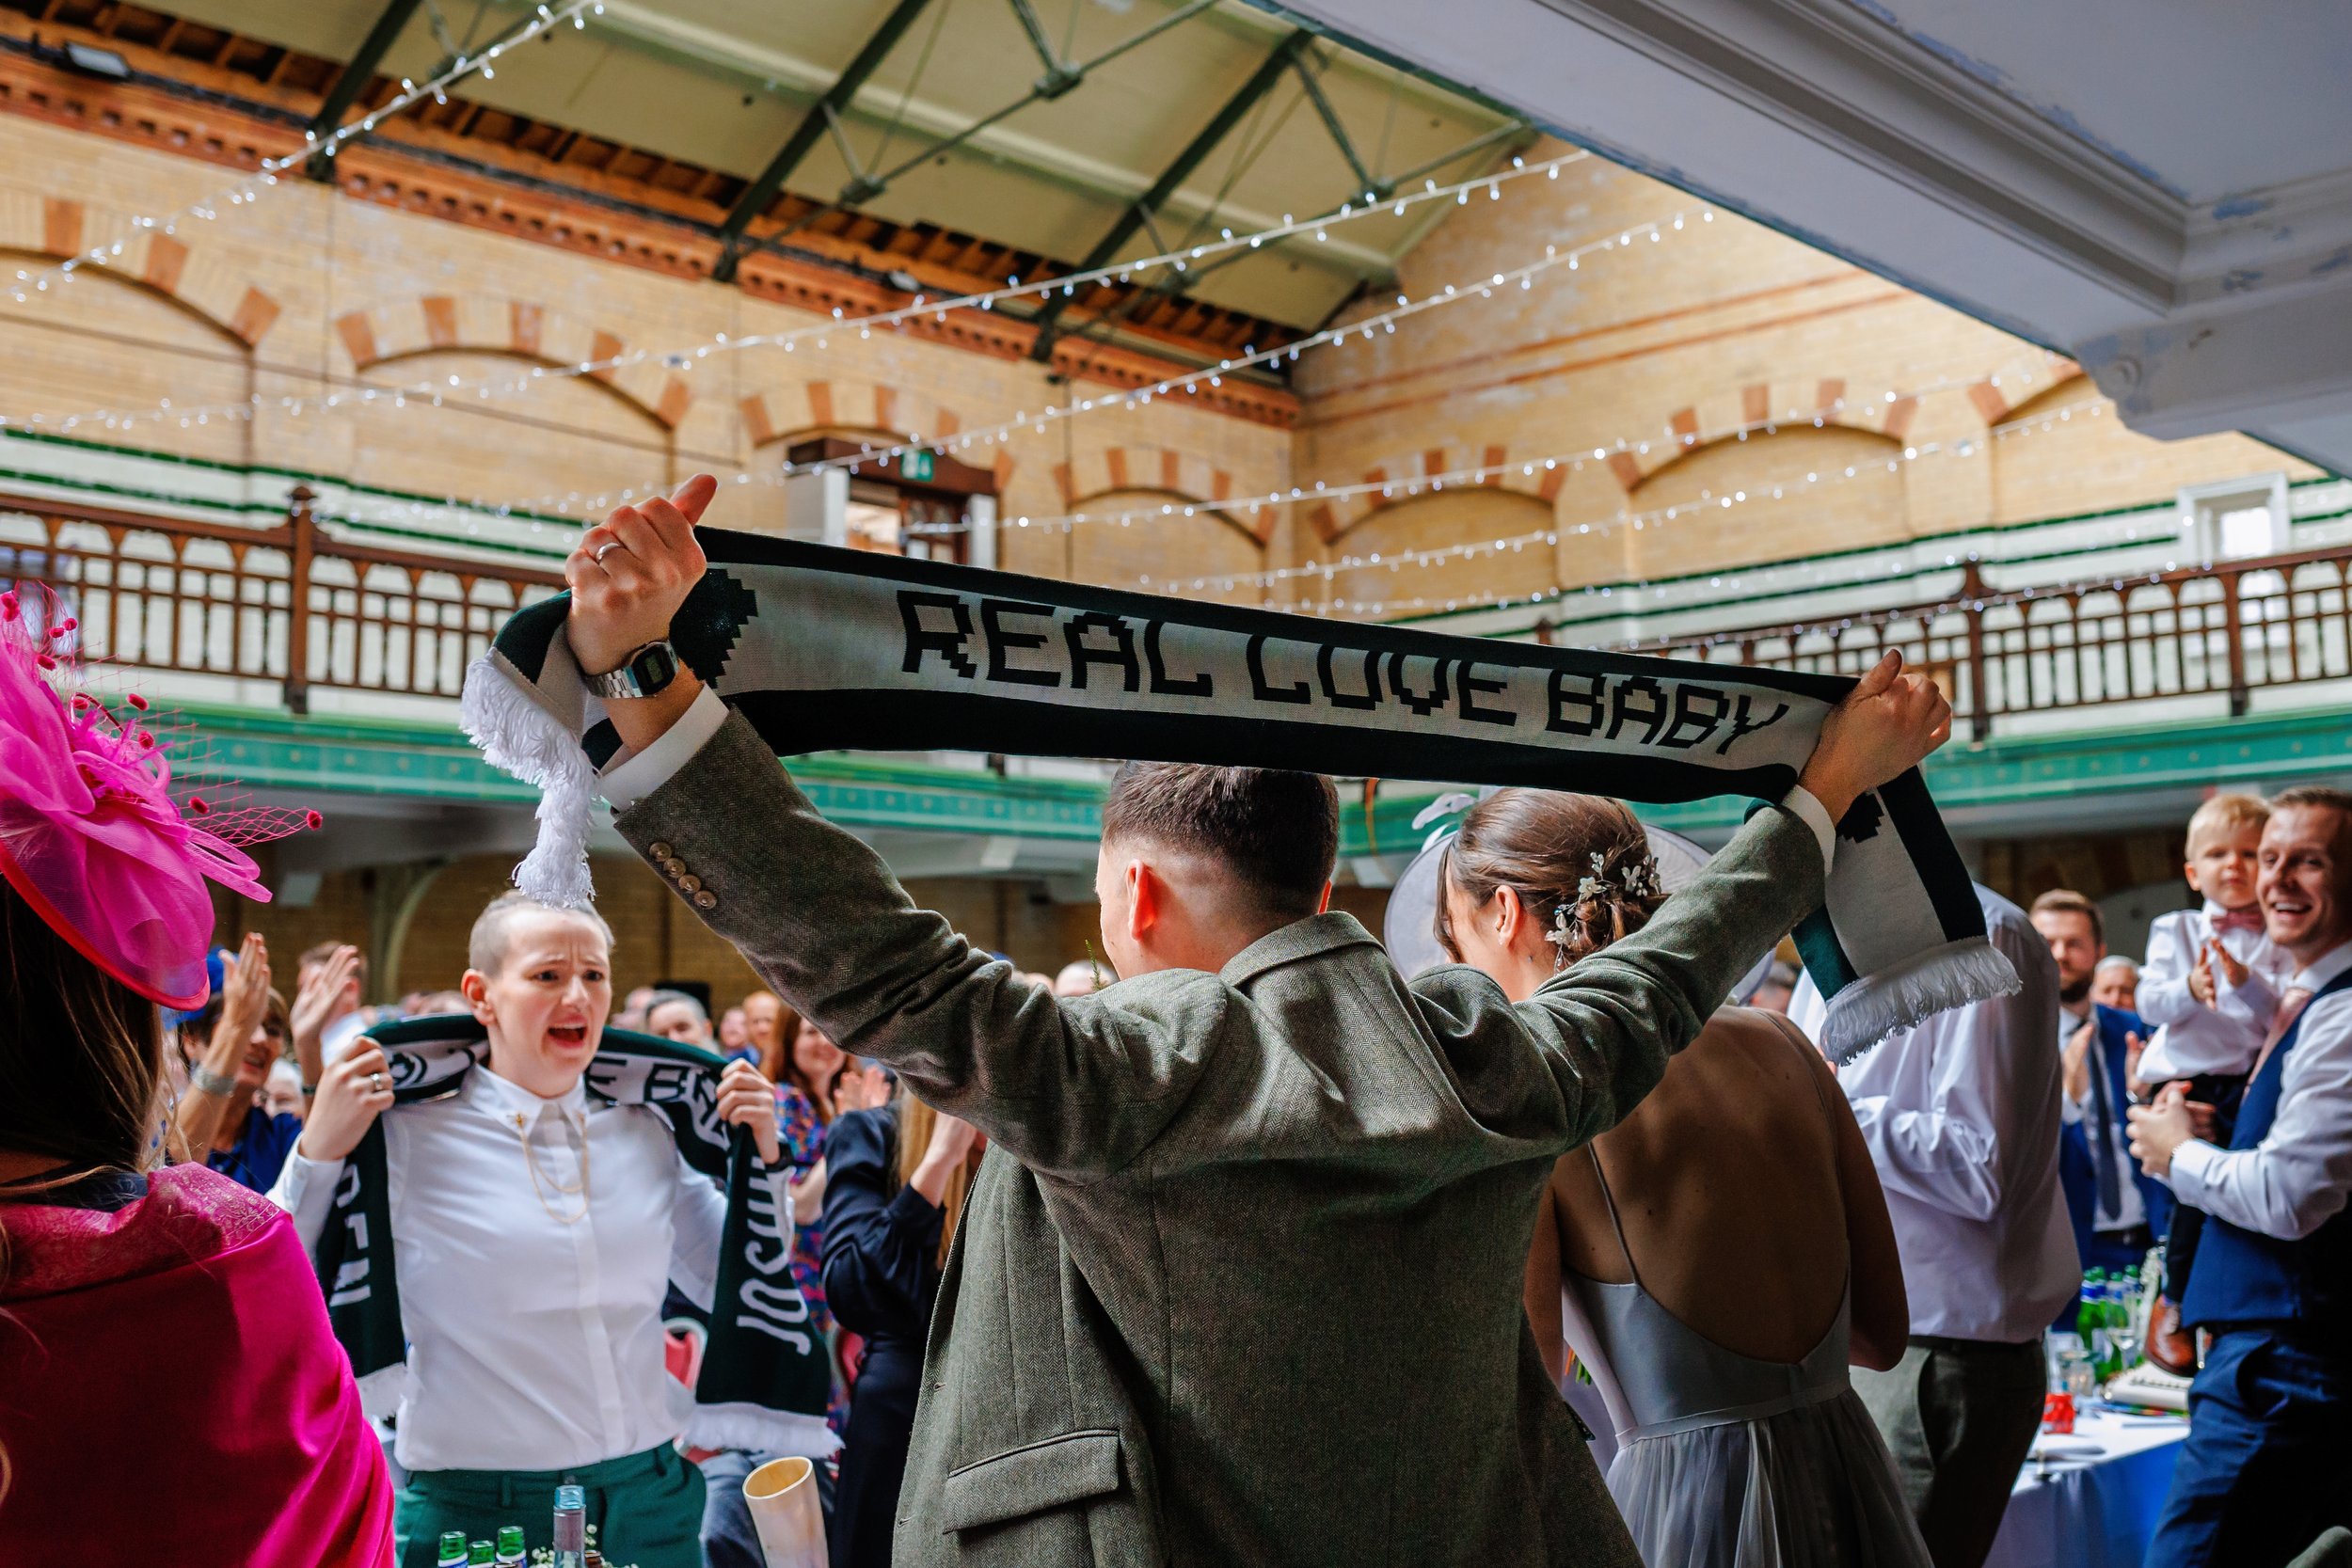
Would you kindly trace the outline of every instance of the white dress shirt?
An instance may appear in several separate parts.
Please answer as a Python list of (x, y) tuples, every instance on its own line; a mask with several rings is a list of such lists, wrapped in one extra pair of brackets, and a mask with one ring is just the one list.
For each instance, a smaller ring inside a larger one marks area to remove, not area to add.
[[(659, 1112), (591, 1100), (580, 1086), (548, 1101), (478, 1066), (453, 1096), (399, 1109), (385, 1119), (390, 1212), (410, 1382), (399, 1409), (396, 1457), (408, 1469), (561, 1470), (640, 1452), (676, 1438), (691, 1407), (691, 1393), (665, 1371), (660, 1310), (668, 1280), (707, 1307), (715, 1285), (725, 1204), (718, 1184), (687, 1166)], [(307, 1250), (326, 1224), (344, 1162), (314, 1162), (292, 1153), (269, 1197), (292, 1215)], [(783, 1224), (792, 1213), (785, 1172), (769, 1175)]]
[[(2109, 1157), (2118, 1175), (2117, 1204), (2113, 1210), (2094, 1204), (2093, 1229), (2100, 1231), (2128, 1231), (2146, 1223), (2145, 1203), (2132, 1177), (2137, 1168), (2129, 1152), (2127, 1104), (2116, 1100), (2109, 1105)], [(2103, 1056), (2107, 1045), (2094, 1033), (2090, 1043), (2085, 1091), (2080, 1098), (2066, 1093), (2062, 1109), (2063, 1125), (2084, 1124), (2084, 1134), (2094, 1160), (2098, 1158), (2097, 1098), (2104, 1089), (2112, 1097), (2113, 1079), (2106, 1077)], [(2094, 1005), (2086, 997), (2078, 1013), (2059, 1005), (2057, 1027), (2061, 1054), (2077, 1031), (2092, 1020)]]
[[(1990, 940), (2012, 963), (2023, 983), (2021, 992), (1947, 1011), (1895, 1035), (1838, 1070), (1884, 1190), (1901, 1258), (1914, 1334), (2010, 1344), (2035, 1339), (2079, 1288), (2081, 1269), (2058, 1179), (2060, 1066), (2052, 1030), (2058, 982), (2049, 948), (2015, 905), (1979, 887)], [(1808, 976), (1793, 997), (1789, 1015), (1809, 1032), (1817, 1031), (1827, 1009)]]
[[(2344, 1208), (2352, 1190), (2352, 990), (2312, 1001), (2302, 1014), (2296, 1044), (2283, 1062), (2279, 1107), (2267, 1134), (2253, 1149), (2230, 1151), (2203, 1140), (2190, 1140), (2175, 1149), (2169, 1182), (2180, 1200), (2247, 1230), (2282, 1239), (2300, 1239)], [(2294, 975), (2289, 986), (2317, 991), (2352, 966), (2352, 942), (2338, 946)]]
[[(624, 750), (609, 762), (600, 779), (598, 789), (615, 813), (625, 812), (657, 790), (707, 744), (723, 723), (729, 710), (715, 691), (706, 685), (691, 706), (660, 736), (640, 753)], [(1820, 844), (1826, 869), (1835, 857), (1836, 827), (1823, 805), (1804, 786), (1795, 786), (1781, 802), (1810, 828)]]
[(2214, 920), (2226, 912), (2208, 899), (2201, 909), (2162, 915), (2152, 925), (2136, 1001), (2139, 1015), (2157, 1029), (2142, 1054), (2138, 1073), (2141, 1083), (2154, 1085), (2207, 1073), (2242, 1074), (2249, 1070), (2265, 1038), (2294, 961), (2259, 931), (2232, 929), (2221, 934), (2221, 946), (2249, 971), (2245, 983), (2233, 988), (2217, 965), (2214, 972), (2215, 1006), (2209, 1009), (2189, 992), (2189, 976), (2206, 942), (2214, 938)]

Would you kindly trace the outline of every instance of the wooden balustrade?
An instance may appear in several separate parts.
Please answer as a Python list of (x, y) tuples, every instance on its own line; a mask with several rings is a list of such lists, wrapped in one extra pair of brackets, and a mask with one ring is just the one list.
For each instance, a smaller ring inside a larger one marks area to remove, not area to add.
[(2352, 550), (2342, 546), (2100, 580), (2003, 591), (1987, 582), (1978, 562), (1966, 563), (1960, 591), (1941, 600), (1835, 618), (1723, 630), (1629, 644), (1628, 650), (1680, 657), (1859, 675), (1892, 647), (1942, 682), (1977, 739), (1987, 737), (1999, 716), (2069, 710), (2169, 698), (2225, 695), (2231, 715), (2245, 714), (2254, 690), (2352, 676)]
[(475, 559), (382, 548), (341, 540), (313, 519), (310, 491), (297, 487), (284, 520), (267, 528), (187, 520), (0, 494), (0, 583), (41, 584), (56, 595), (60, 615), (76, 619), (76, 651), (87, 661), (277, 683), (288, 709), (304, 713), (314, 686), (430, 697), (458, 696), (464, 673), (515, 610), (564, 586), (558, 572)]
[[(312, 518), (310, 491), (296, 488), (285, 519), (267, 528), (187, 520), (0, 494), (0, 580), (46, 584), (78, 622), (79, 653), (92, 661), (277, 683), (288, 708), (302, 713), (314, 686), (442, 698), (457, 696), (466, 668), (515, 610), (562, 587), (559, 572), (470, 558), (389, 549), (341, 540)], [(1970, 562), (1958, 592), (1937, 601), (1828, 619), (1716, 631), (1625, 645), (1632, 652), (1858, 675), (1892, 647), (1942, 681), (1979, 739), (2003, 716), (2218, 694), (2240, 715), (2257, 689), (2352, 677), (2352, 546), (2093, 581), (2002, 591)]]

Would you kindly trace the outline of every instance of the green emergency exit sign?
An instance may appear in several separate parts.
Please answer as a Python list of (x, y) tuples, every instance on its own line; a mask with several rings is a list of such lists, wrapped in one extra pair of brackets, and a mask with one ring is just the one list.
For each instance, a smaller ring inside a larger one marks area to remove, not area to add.
[(934, 471), (934, 453), (927, 450), (912, 450), (901, 453), (899, 463), (901, 477), (910, 482), (920, 483), (931, 481)]

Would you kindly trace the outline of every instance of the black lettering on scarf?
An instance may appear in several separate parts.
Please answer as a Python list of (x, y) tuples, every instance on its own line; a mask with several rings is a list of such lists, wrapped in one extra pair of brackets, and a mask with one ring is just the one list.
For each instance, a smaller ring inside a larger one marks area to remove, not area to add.
[(1262, 702), (1272, 702), (1289, 705), (1305, 705), (1311, 700), (1307, 683), (1302, 679), (1286, 689), (1276, 689), (1268, 685), (1263, 663), (1263, 650), (1269, 638), (1263, 635), (1250, 637), (1247, 648), (1247, 660), (1251, 678), (1253, 697)]
[(1013, 651), (1044, 647), (1049, 640), (1045, 633), (1012, 630), (1003, 626), (1000, 617), (1008, 615), (1053, 616), (1054, 606), (990, 598), (981, 600), (980, 619), (989, 651), (989, 679), (1016, 684), (1045, 687), (1059, 687), (1062, 677), (1059, 672), (1016, 669), (1007, 662), (1007, 654)]
[(1166, 622), (1155, 619), (1146, 623), (1144, 634), (1144, 649), (1150, 671), (1150, 691), (1155, 695), (1195, 696), (1207, 697), (1214, 695), (1212, 676), (1206, 671), (1195, 676), (1172, 679), (1167, 674), (1160, 640)]
[[(1657, 682), (1646, 676), (1635, 676), (1621, 682), (1614, 688), (1611, 721), (1605, 738), (1614, 741), (1628, 721), (1645, 724), (1644, 744), (1654, 744), (1670, 710), (1666, 694)], [(1647, 699), (1649, 706), (1636, 706), (1634, 699)]]
[[(1604, 709), (1602, 694), (1606, 679), (1598, 675), (1574, 675), (1567, 672), (1554, 671), (1549, 680), (1549, 715), (1547, 726), (1548, 731), (1588, 736), (1597, 730)], [(1587, 683), (1584, 691), (1570, 690), (1565, 682), (1580, 678)], [(1570, 709), (1578, 710), (1575, 717), (1570, 716)]]
[(1509, 677), (1493, 680), (1480, 678), (1476, 674), (1476, 662), (1467, 660), (1462, 663), (1458, 677), (1459, 701), (1458, 713), (1464, 721), (1515, 727), (1517, 721), (1516, 714), (1506, 709), (1493, 709), (1475, 706), (1473, 693), (1501, 694), (1508, 690)]
[(1716, 749), (1716, 755), (1726, 754), (1731, 746), (1745, 735), (1755, 733), (1772, 725), (1787, 715), (1789, 710), (1786, 703), (1779, 703), (1769, 716), (1754, 723), (1748, 722), (1752, 709), (1752, 698), (1745, 693), (1737, 698), (1732, 720), (1732, 732)]
[(1378, 705), (1380, 695), (1377, 652), (1366, 651), (1363, 655), (1363, 677), (1365, 689), (1361, 694), (1343, 692), (1337, 689), (1334, 673), (1335, 647), (1327, 643), (1319, 648), (1317, 658), (1318, 674), (1325, 698), (1336, 708), (1354, 710), (1371, 710)]
[[(900, 590), (897, 595), (908, 639), (901, 672), (912, 674), (919, 673), (922, 656), (927, 652), (934, 653), (957, 674), (970, 680), (977, 675), (977, 666), (963, 650), (974, 630), (967, 605), (960, 595)], [(925, 609), (946, 610), (953, 615), (954, 630), (928, 628), (923, 623), (921, 612)]]
[(1389, 657), (1389, 681), (1393, 696), (1419, 717), (1427, 717), (1443, 706), (1448, 699), (1447, 672), (1451, 661), (1441, 657), (1433, 659), (1432, 690), (1426, 697), (1413, 690), (1406, 677), (1404, 665), (1406, 655), (1392, 652)]
[[(1134, 693), (1139, 689), (1140, 673), (1131, 631), (1123, 618), (1100, 612), (1081, 612), (1063, 626), (1072, 664), (1071, 685), (1073, 689), (1087, 689), (1089, 664), (1097, 663), (1116, 666), (1123, 672), (1125, 692)], [(1091, 646), (1087, 641), (1087, 633), (1091, 630), (1106, 631), (1115, 641), (1115, 647)]]
[[(1717, 689), (1685, 683), (1677, 686), (1673, 721), (1661, 737), (1661, 744), (1677, 749), (1689, 749), (1701, 744), (1710, 737), (1730, 705), (1728, 695)], [(1711, 704), (1712, 707), (1701, 712), (1698, 705), (1702, 702)]]

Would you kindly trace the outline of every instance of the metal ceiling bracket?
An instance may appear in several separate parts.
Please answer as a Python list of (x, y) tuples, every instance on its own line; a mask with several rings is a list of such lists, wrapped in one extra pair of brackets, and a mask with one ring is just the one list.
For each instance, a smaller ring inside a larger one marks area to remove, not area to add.
[[(732, 282), (745, 249), (744, 237), (752, 222), (772, 203), (787, 179), (819, 139), (835, 125), (838, 113), (848, 103), (929, 4), (929, 0), (900, 0), (817, 103), (811, 107), (764, 170), (744, 189), (720, 228), (721, 251), (711, 275), (716, 281)], [(859, 172), (856, 183), (867, 183), (867, 177)]]
[[(375, 75), (379, 65), (416, 10), (421, 0), (389, 0), (359, 48), (334, 81), (307, 129), (313, 141), (323, 141), (340, 128), (343, 117)], [(333, 154), (323, 150), (308, 159), (304, 170), (310, 179), (324, 181), (331, 177)]]
[[(1073, 271), (1084, 273), (1112, 262), (1122, 248), (1243, 119), (1273, 89), (1315, 35), (1301, 28), (1288, 36), (1172, 161), (1150, 189), (1135, 201)], [(1033, 318), (1040, 330), (1028, 356), (1037, 362), (1050, 364), (1057, 335), (1056, 324), (1072, 294), (1048, 294)]]

